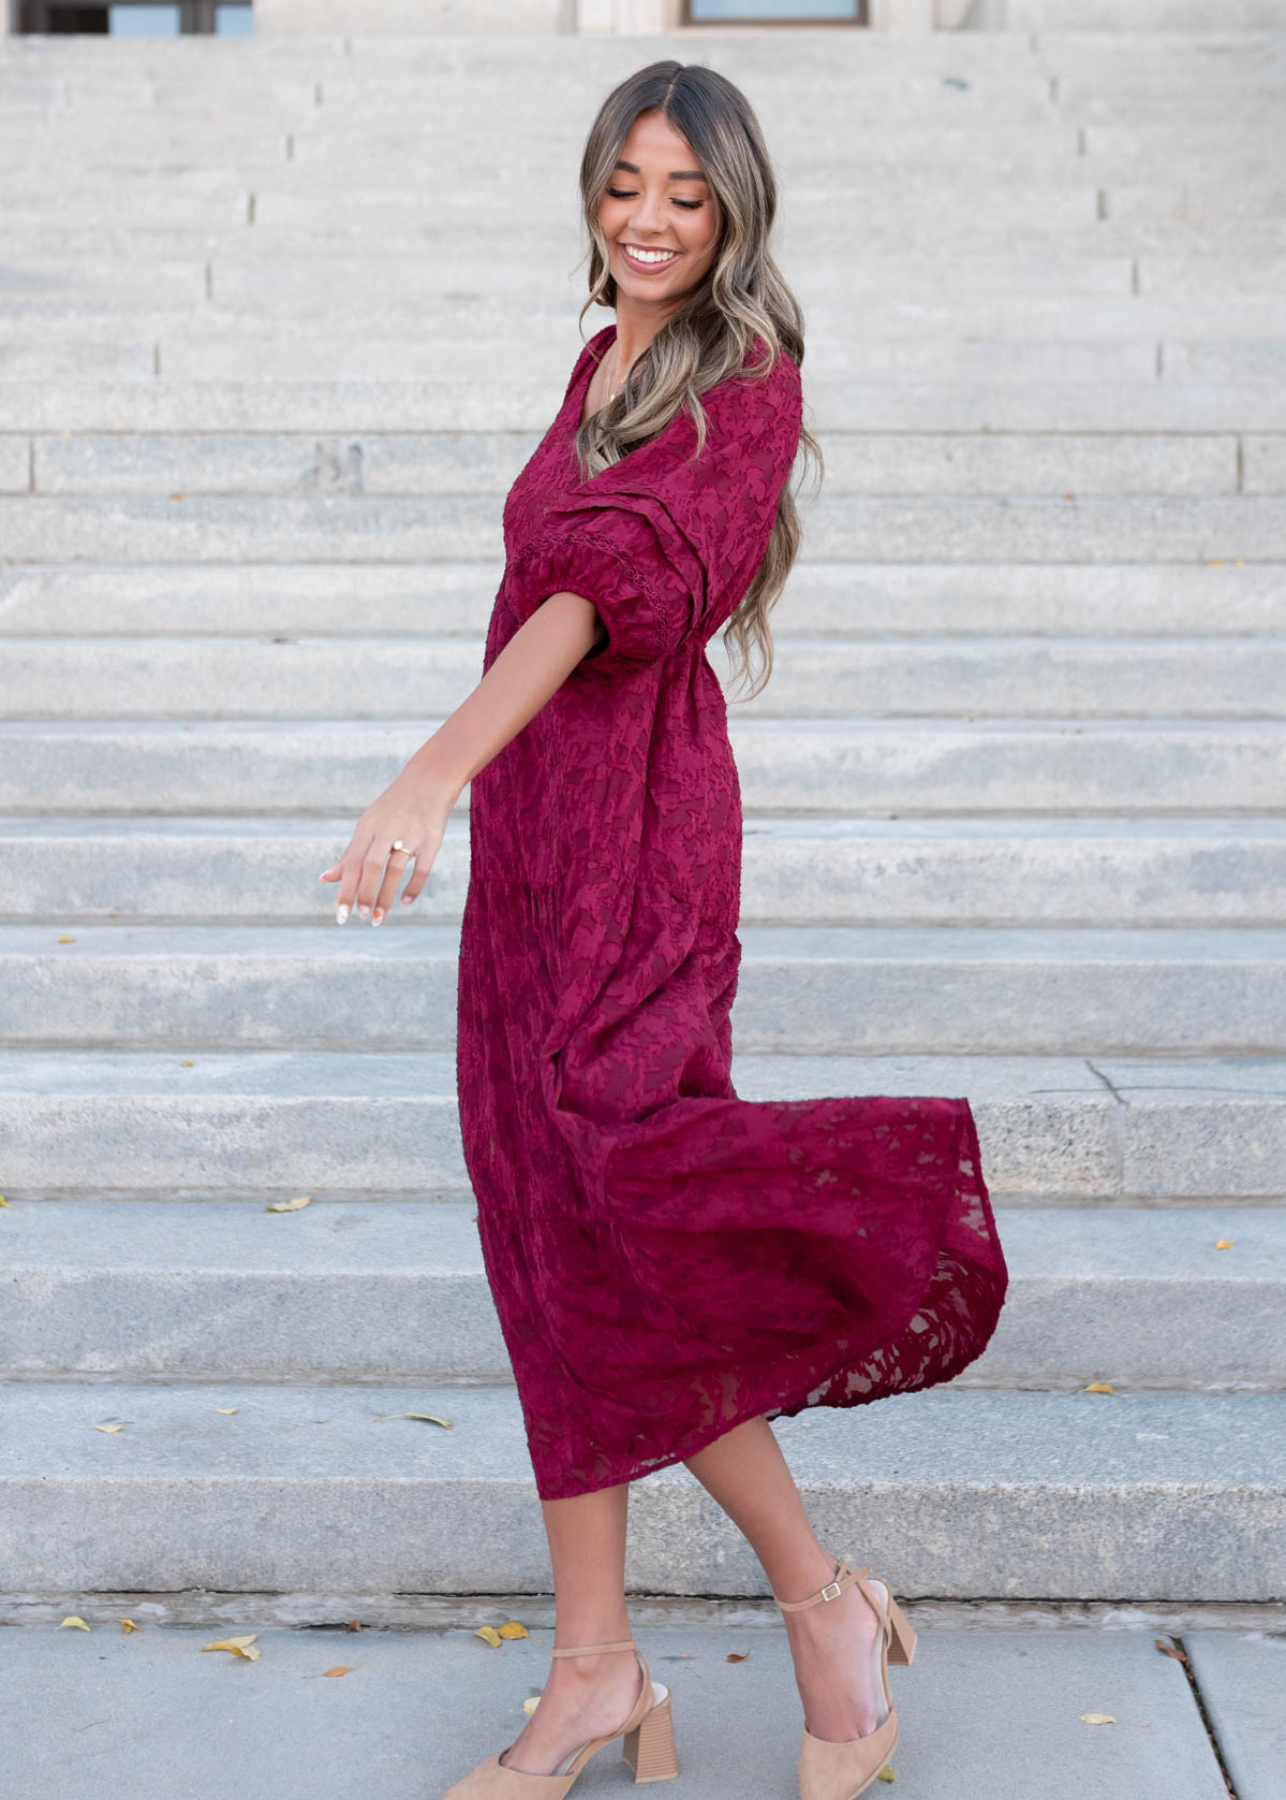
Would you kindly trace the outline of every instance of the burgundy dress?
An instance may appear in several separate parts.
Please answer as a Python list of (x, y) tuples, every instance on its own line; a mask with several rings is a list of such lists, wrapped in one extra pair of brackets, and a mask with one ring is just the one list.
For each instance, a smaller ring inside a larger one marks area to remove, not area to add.
[(730, 1008), (736, 991), (742, 818), (723, 695), (705, 648), (743, 597), (761, 559), (799, 440), (800, 370), (785, 354), (767, 380), (731, 377), (703, 396), (709, 436), (695, 462), (695, 426), (687, 416), (584, 483), (572, 448), (594, 362), (616, 335), (609, 325), (579, 355), (559, 414), (508, 495), (503, 515), (507, 563), (487, 634), (484, 670), (548, 595), (568, 589), (594, 601), (609, 635), (471, 784), (471, 866), (461, 937), (457, 1066), (460, 1117), (485, 1266), (513, 1369), (539, 1497), (565, 1498), (626, 1481), (685, 1458), (752, 1416), (789, 1417), (812, 1405), (848, 1407), (945, 1381), (979, 1356), (994, 1328), (1008, 1281), (966, 1098), (841, 1097), (765, 1102), (739, 1100), (730, 1081)]

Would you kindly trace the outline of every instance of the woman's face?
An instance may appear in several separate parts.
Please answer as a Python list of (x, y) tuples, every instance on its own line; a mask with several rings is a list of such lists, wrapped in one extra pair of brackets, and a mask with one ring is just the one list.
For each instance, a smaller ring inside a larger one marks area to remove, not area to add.
[(599, 204), (599, 222), (609, 249), (609, 271), (617, 285), (617, 297), (645, 304), (664, 303), (667, 310), (700, 282), (715, 260), (719, 231), (718, 206), (699, 161), (687, 141), (657, 110), (639, 115), (631, 128)]

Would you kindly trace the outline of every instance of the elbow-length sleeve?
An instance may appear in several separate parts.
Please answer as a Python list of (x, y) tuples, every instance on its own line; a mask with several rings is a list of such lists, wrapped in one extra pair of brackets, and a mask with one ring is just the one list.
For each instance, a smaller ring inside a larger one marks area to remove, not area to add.
[(522, 623), (554, 592), (573, 591), (594, 603), (608, 636), (579, 665), (622, 674), (659, 662), (679, 648), (695, 630), (704, 640), (739, 603), (762, 560), (799, 442), (802, 404), (799, 368), (783, 351), (768, 378), (731, 377), (702, 396), (707, 422), (706, 442), (697, 455), (695, 422), (683, 411), (651, 442), (566, 491), (565, 502), (549, 509), (540, 528), (514, 560), (510, 597)]

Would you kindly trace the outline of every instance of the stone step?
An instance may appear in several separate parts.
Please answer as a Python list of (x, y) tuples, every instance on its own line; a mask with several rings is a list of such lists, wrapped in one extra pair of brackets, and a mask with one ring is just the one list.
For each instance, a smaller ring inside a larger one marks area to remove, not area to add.
[[(740, 932), (744, 954), (734, 1029), (739, 1049), (812, 1054), (975, 1052), (1014, 1054), (1278, 1053), (1286, 1049), (1286, 931), (1278, 928), (1011, 928), (750, 926)], [(176, 1048), (183, 1056), (198, 1048), (449, 1049), (455, 1043), (458, 933), (454, 926), (395, 927), (373, 928), (356, 915), (338, 932), (328, 892), (314, 926), (76, 925), (56, 914), (40, 924), (0, 925), (0, 1028), (7, 1046)]]
[[(1286, 916), (1286, 818), (959, 818), (948, 820), (751, 817), (744, 828), (740, 917), (744, 924), (1027, 926), (1272, 926)], [(273, 818), (0, 818), (0, 918), (18, 922), (56, 916), (66, 922), (317, 922), (317, 874), (341, 853), (354, 827), (351, 815), (322, 820), (292, 816)], [(423, 893), (406, 916), (408, 924), (447, 924), (460, 919), (469, 877), (468, 819), (453, 817)]]
[[(0, 1140), (4, 1141), (5, 1193), (12, 1206), (58, 1199), (219, 1201), (259, 1204), (308, 1192), (319, 1201), (473, 1201), (461, 1148), (455, 1062), (451, 1052), (363, 1051), (103, 1051), (25, 1047), (0, 1053)], [(987, 1182), (996, 1203), (1007, 1208), (1230, 1208), (1286, 1205), (1286, 1058), (1200, 1055), (1134, 1057), (1004, 1056), (979, 1053), (848, 1057), (754, 1053), (738, 1047), (731, 1062), (734, 1090), (745, 1100), (807, 1099), (836, 1094), (967, 1095), (976, 1116)]]
[[(1286, 564), (1004, 564), (815, 563), (805, 557), (795, 566), (771, 619), (774, 633), (788, 625), (795, 636), (888, 636), (891, 626), (906, 637), (1066, 636), (1074, 632), (1103, 636), (1223, 638), (1241, 633), (1286, 632)], [(502, 573), (497, 561), (471, 563), (303, 565), (31, 565), (0, 568), (0, 637), (172, 635), (349, 637), (357, 617), (366, 635), (413, 636), (431, 622), (435, 636), (484, 637)]]
[[(275, 310), (316, 307), (322, 273), (340, 311), (360, 317), (372, 305), (411, 304), (455, 288), (490, 289), (495, 260), (486, 254), (416, 255), (335, 254), (325, 257), (220, 253), (211, 261), (199, 254), (179, 259), (143, 257), (144, 245), (133, 244), (134, 258), (24, 259), (21, 284), (5, 283), (0, 290), (6, 309), (15, 312), (110, 299), (118, 306), (134, 299), (147, 306), (201, 302)], [(1130, 227), (1128, 239), (1113, 247), (1101, 225), (1084, 234), (1080, 251), (1060, 233), (1061, 254), (1039, 247), (1007, 256), (967, 238), (953, 255), (936, 227), (921, 249), (895, 230), (887, 237), (888, 250), (867, 244), (846, 256), (792, 257), (791, 283), (803, 293), (841, 280), (853, 300), (877, 301), (894, 288), (906, 299), (940, 297), (946, 270), (957, 295), (1097, 297), (1135, 293), (1158, 299), (1219, 297), (1226, 285), (1226, 258), (1207, 249), (1210, 233), (1202, 225), (1187, 255), (1157, 247), (1141, 257), (1138, 227)], [(1248, 243), (1238, 273), (1242, 294), (1280, 293), (1286, 254), (1268, 244), (1255, 253)], [(534, 288), (578, 305), (583, 291), (564, 270), (566, 257), (530, 272)], [(1263, 246), (1265, 227), (1255, 226), (1254, 239)]]
[[(6, 491), (77, 495), (259, 495), (342, 494), (381, 496), (505, 495), (542, 433), (376, 433), (339, 437), (277, 433), (44, 435), (0, 438), (0, 484)], [(820, 434), (828, 494), (1087, 495), (1286, 493), (1286, 435), (1106, 434), (1015, 433), (1011, 435), (905, 434)], [(206, 359), (221, 378), (247, 379), (261, 360), (276, 380), (287, 373), (275, 347), (192, 345), (180, 358), (182, 376), (194, 375)], [(366, 379), (390, 379), (403, 352), (392, 342), (365, 346), (352, 373)], [(462, 369), (486, 354), (464, 345), (447, 346), (453, 366)], [(1247, 360), (1262, 354), (1264, 379), (1270, 378), (1275, 347), (1246, 347)], [(1020, 365), (1043, 346), (1010, 346), (1003, 352)], [(429, 357), (409, 358), (408, 374), (433, 372)], [(321, 348), (323, 357), (340, 367), (343, 351), (338, 343)], [(298, 370), (309, 366), (313, 346), (298, 345)], [(894, 346), (876, 347), (867, 359), (873, 369)], [(1286, 348), (1280, 345), (1280, 382), (1286, 388)], [(1222, 348), (1208, 346), (1212, 367)]]
[[(6, 1304), (0, 1320), (0, 1362), (8, 1377), (80, 1374), (134, 1380), (369, 1380), (413, 1377), (428, 1382), (513, 1381), (469, 1203), (318, 1204), (286, 1220), (256, 1204), (214, 1201), (199, 1206), (86, 1200), (15, 1206), (6, 1222)], [(1102, 1208), (1007, 1211), (999, 1224), (1011, 1281), (1000, 1323), (984, 1354), (951, 1386), (1078, 1389), (1091, 1381), (1166, 1390), (1286, 1389), (1286, 1340), (1278, 1327), (1286, 1302), (1286, 1209), (1106, 1210)]]
[[(336, 331), (329, 298), (319, 295), (311, 316), (299, 307), (286, 320), (252, 307), (208, 305), (196, 308), (155, 305), (113, 306), (109, 295), (99, 310), (74, 300), (63, 313), (24, 313), (0, 300), (5, 332), (0, 370), (6, 380), (19, 379), (22, 355), (95, 348), (148, 354), (203, 344), (291, 346), (301, 338), (317, 344), (343, 342), (352, 356), (366, 343), (396, 342), (408, 356), (420, 352), (427, 341), (452, 344), (452, 355), (489, 346), (498, 368), (508, 356), (516, 376), (531, 365), (523, 360), (557, 349), (560, 358), (553, 379), (569, 374), (581, 341), (574, 307), (561, 294), (529, 294), (521, 350), (511, 349), (503, 334), (511, 320), (501, 295), (465, 299), (442, 293), (422, 296), (418, 305), (376, 302), (366, 311), (362, 335)], [(820, 296), (809, 304), (806, 380), (827, 360), (872, 343), (989, 338), (1021, 343), (1058, 342), (1083, 344), (1094, 338), (1190, 341), (1212, 338), (1228, 344), (1280, 339), (1279, 299), (1264, 294), (1158, 298), (1121, 293), (1087, 297), (942, 295), (915, 301), (887, 295), (876, 319), (858, 317), (840, 300)], [(597, 311), (585, 317), (586, 340), (607, 319)]]
[[(1031, 814), (1137, 816), (1280, 814), (1286, 786), (1286, 725), (1279, 721), (1134, 721), (1006, 719), (842, 720), (745, 718), (733, 707), (729, 730), (747, 812), (799, 815), (910, 816)], [(359, 815), (442, 721), (425, 717), (393, 722), (339, 720), (0, 723), (0, 808), (6, 813), (191, 815), (194, 811), (278, 816), (286, 793), (295, 812), (333, 817), (340, 807)]]
[[(0, 380), (0, 433), (127, 432), (546, 432), (557, 409), (576, 354), (573, 341), (558, 382), (522, 383), (316, 381), (232, 382), (166, 379), (100, 382)], [(1282, 428), (1283, 389), (1273, 384), (1217, 383), (989, 383), (895, 380), (861, 382), (842, 379), (806, 390), (812, 428), (836, 432), (1184, 432), (1277, 433)], [(40, 560), (22, 547), (10, 512), (0, 511), (10, 562)], [(1074, 543), (1065, 542), (1056, 550), (1058, 560), (1077, 560)], [(1175, 513), (1180, 521), (1193, 509), (1187, 498)], [(919, 560), (940, 560), (928, 545)], [(140, 529), (149, 540), (156, 532), (150, 521)], [(1176, 528), (1172, 521), (1158, 544), (1170, 539)], [(102, 550), (90, 552), (98, 560), (114, 560)], [(1251, 554), (1234, 544), (1226, 555)]]
[[(512, 1388), (407, 1386), (99, 1385), (28, 1383), (4, 1389), (0, 1471), (7, 1527), (0, 1544), (0, 1591), (212, 1589), (245, 1592), (545, 1592), (549, 1551), (533, 1490), (517, 1393)], [(812, 1408), (774, 1427), (808, 1507), (824, 1506), (833, 1536), (867, 1546), (901, 1594), (952, 1597), (1262, 1600), (1279, 1597), (1278, 1537), (1286, 1508), (1286, 1396), (1278, 1394), (1006, 1393), (939, 1388), (849, 1410)], [(749, 1551), (712, 1560), (701, 1524), (709, 1497), (680, 1463), (636, 1483), (631, 1582), (647, 1593), (768, 1593)], [(450, 1429), (397, 1417), (410, 1409), (451, 1418)], [(702, 1547), (689, 1560), (674, 1554), (688, 1536)], [(108, 1435), (92, 1426), (120, 1420), (126, 1428)]]
[[(783, 221), (773, 240), (799, 291), (860, 282), (871, 263), (901, 258), (942, 259), (968, 272), (979, 259), (1002, 257), (1020, 232), (1027, 253), (1085, 267), (1111, 261), (1132, 286), (1114, 283), (1111, 291), (1130, 293), (1141, 261), (1237, 255), (1251, 273), (1246, 292), (1265, 296), (1272, 282), (1259, 265), (1286, 252), (1286, 219), (1232, 206), (1194, 218), (1159, 211), (1118, 218), (1111, 215), (1111, 189), (1085, 190), (1093, 202), (1092, 215), (1076, 227), (1007, 219), (986, 195), (968, 201), (968, 220), (944, 198), (918, 212), (866, 216), (828, 238), (803, 219), (797, 228)], [(181, 199), (150, 217), (99, 209), (55, 230), (31, 213), (16, 223), (12, 250), (28, 263), (42, 265), (71, 257), (91, 264), (193, 261), (223, 265), (235, 261), (252, 273), (261, 264), (337, 261), (393, 268), (424, 255), (428, 227), (379, 230), (327, 210), (324, 223), (259, 227), (253, 219), (249, 188), (241, 205), (223, 207), (218, 217), (184, 223)], [(569, 206), (544, 235), (560, 234), (556, 247), (543, 240), (540, 261), (527, 263), (533, 288), (546, 298), (582, 299), (570, 273), (580, 262)], [(445, 232), (425, 292), (487, 291), (495, 258), (457, 243), (457, 233)], [(236, 297), (282, 312), (314, 305), (322, 284), (255, 282), (245, 275), (236, 282)], [(72, 275), (69, 288), (46, 279), (32, 294), (6, 297), (7, 304), (29, 311), (46, 309), (51, 292), (60, 303), (98, 290)], [(355, 294), (345, 289), (342, 309), (353, 314), (380, 304), (382, 292), (360, 283)], [(846, 246), (859, 237), (866, 259), (856, 264)], [(413, 310), (414, 296), (402, 284), (392, 296)], [(222, 301), (229, 287), (215, 277), (207, 290)], [(979, 204), (992, 209), (980, 220), (975, 214)], [(131, 287), (141, 305), (150, 304), (146, 295)]]
[[(500, 497), (257, 496), (190, 496), (178, 489), (173, 496), (0, 496), (0, 536), (12, 561), (301, 562), (462, 560), (483, 557), (500, 547)], [(800, 502), (811, 556), (821, 561), (1115, 562), (1286, 561), (1286, 502), (1277, 494), (1210, 497), (1191, 495), (1099, 496), (830, 495)]]
[[(772, 680), (757, 698), (736, 703), (757, 717), (918, 717), (958, 713), (972, 717), (1275, 719), (1286, 713), (1286, 635), (1249, 638), (918, 638), (776, 637)], [(9, 689), (0, 699), (0, 711), (10, 719), (192, 719), (213, 713), (240, 719), (339, 716), (388, 720), (423, 710), (446, 714), (459, 705), (482, 677), (484, 644), (477, 640), (426, 637), (203, 639), (187, 637), (9, 639), (5, 656)], [(710, 664), (734, 700), (731, 657), (717, 634), (706, 649)], [(403, 503), (373, 502), (375, 514)], [(273, 531), (272, 511), (264, 510), (264, 530)], [(1280, 508), (1286, 550), (1286, 502)]]

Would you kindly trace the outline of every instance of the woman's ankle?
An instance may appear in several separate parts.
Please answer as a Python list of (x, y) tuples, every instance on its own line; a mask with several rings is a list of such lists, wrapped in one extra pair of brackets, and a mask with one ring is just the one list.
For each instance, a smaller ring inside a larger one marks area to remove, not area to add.
[(803, 1547), (798, 1556), (792, 1556), (789, 1563), (768, 1571), (774, 1598), (790, 1603), (810, 1599), (833, 1580), (841, 1559), (814, 1540), (812, 1547)]

